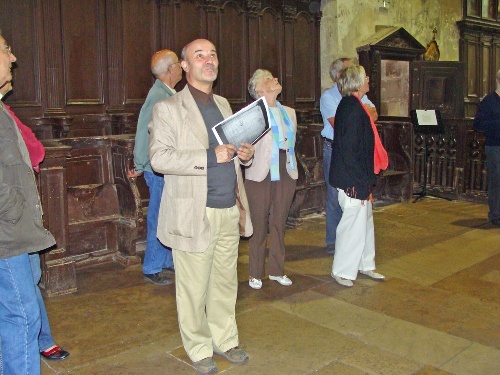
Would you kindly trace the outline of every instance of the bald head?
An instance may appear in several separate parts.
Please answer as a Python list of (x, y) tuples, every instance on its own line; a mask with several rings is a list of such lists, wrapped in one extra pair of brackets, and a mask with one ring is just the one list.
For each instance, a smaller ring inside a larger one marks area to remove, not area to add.
[(178, 65), (179, 61), (177, 55), (173, 51), (166, 49), (162, 50), (158, 51), (152, 56), (151, 61), (151, 70), (154, 76), (166, 84), (173, 88), (180, 80), (182, 77), (182, 71)]
[(181, 65), (186, 73), (186, 78), (189, 84), (198, 89), (207, 93), (211, 91), (212, 85), (217, 78), (219, 62), (218, 59), (216, 49), (213, 43), (205, 39), (196, 39), (185, 46), (181, 53)]

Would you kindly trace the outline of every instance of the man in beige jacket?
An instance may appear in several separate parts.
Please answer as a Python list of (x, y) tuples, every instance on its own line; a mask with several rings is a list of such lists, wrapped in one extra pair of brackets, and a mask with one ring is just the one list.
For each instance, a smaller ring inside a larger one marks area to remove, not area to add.
[[(235, 317), (235, 307), (237, 291), (237, 262), (239, 235), (250, 236), (252, 232), (247, 200), (241, 174), (240, 163), (249, 164), (253, 156), (254, 147), (247, 143), (239, 145), (219, 145), (211, 129), (216, 124), (231, 115), (231, 109), (227, 100), (212, 93), (212, 86), (218, 74), (218, 61), (215, 46), (208, 40), (198, 39), (185, 46), (181, 55), (181, 65), (186, 74), (187, 86), (176, 95), (160, 102), (154, 107), (152, 121), (150, 125), (150, 160), (154, 170), (165, 175), (165, 184), (161, 201), (157, 235), (162, 243), (172, 248), (176, 275), (176, 298), (180, 331), (184, 347), (197, 370), (204, 374), (217, 372), (217, 367), (212, 357), (214, 352), (234, 363), (245, 363), (248, 359), (246, 352), (238, 347), (238, 333)], [(236, 152), (238, 157), (231, 161)]]

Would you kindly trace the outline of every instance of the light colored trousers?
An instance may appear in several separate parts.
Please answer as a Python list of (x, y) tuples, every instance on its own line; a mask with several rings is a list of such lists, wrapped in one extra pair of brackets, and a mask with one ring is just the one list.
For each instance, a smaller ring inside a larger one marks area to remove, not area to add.
[(332, 274), (347, 279), (354, 280), (357, 278), (358, 270), (367, 271), (375, 269), (375, 248), (374, 225), (372, 207), (372, 203), (368, 200), (359, 200), (347, 196), (343, 190), (338, 189), (338, 199), (343, 212), (342, 217), (337, 228), (335, 251), (334, 259), (332, 269)]
[(238, 284), (237, 275), (237, 263), (239, 239), (239, 209), (235, 206), (225, 209), (206, 208), (206, 212), (210, 225), (210, 243), (208, 249), (203, 252), (187, 252), (173, 249), (173, 253), (176, 275), (176, 297), (179, 325), (184, 348), (191, 360), (195, 362), (213, 355), (213, 351), (224, 352), (238, 345), (238, 333), (235, 316), (235, 308)]

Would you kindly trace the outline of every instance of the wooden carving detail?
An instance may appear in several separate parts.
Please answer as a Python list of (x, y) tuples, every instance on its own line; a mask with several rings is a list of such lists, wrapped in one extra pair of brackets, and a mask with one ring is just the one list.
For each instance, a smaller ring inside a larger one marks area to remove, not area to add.
[(204, 0), (204, 2), (202, 6), (207, 12), (216, 12), (220, 7), (219, 0)]
[(296, 19), (297, 17), (297, 7), (292, 5), (284, 5), (283, 7), (284, 21), (286, 22), (290, 22)]
[(247, 10), (249, 17), (256, 18), (254, 17), (258, 17), (261, 12), (262, 8), (262, 2), (258, 0), (248, 0), (247, 3)]

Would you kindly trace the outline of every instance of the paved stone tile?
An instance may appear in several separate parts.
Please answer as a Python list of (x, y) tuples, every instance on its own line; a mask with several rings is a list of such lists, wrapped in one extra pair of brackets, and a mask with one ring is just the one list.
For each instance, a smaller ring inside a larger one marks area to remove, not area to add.
[(314, 372), (315, 375), (364, 375), (367, 373), (354, 367), (336, 361)]
[(408, 359), (394, 353), (383, 350), (374, 346), (368, 346), (349, 354), (340, 359), (341, 362), (361, 370), (367, 373), (386, 375), (391, 375), (412, 374), (422, 368), (423, 364)]
[(270, 373), (289, 374), (306, 374), (323, 367), (350, 352), (358, 350), (366, 345), (361, 342), (323, 326), (309, 322), (298, 315), (267, 306), (263, 306), (238, 315), (238, 323), (240, 346), (246, 349), (250, 357), (250, 361), (245, 365), (231, 368), (229, 374), (266, 374)]
[(395, 259), (381, 265), (377, 266), (377, 270), (387, 277), (395, 277), (422, 285), (427, 286), (431, 285), (449, 276), (449, 272), (434, 267), (432, 268), (427, 266), (412, 262), (403, 257), (401, 258)]
[(500, 350), (491, 348), (480, 344), (474, 343), (442, 366), (443, 369), (457, 375), (466, 375), (475, 374), (494, 375), (499, 374), (500, 364)]
[(305, 319), (313, 323), (353, 337), (358, 337), (379, 327), (384, 325), (393, 320), (392, 318), (380, 313), (372, 311), (332, 298), (324, 298), (324, 295), (313, 292), (299, 294), (274, 303), (273, 302), (272, 306)]
[(116, 355), (107, 357), (91, 362), (89, 365), (76, 368), (71, 371), (71, 374), (92, 375), (162, 375), (166, 374), (187, 375), (191, 375), (195, 373), (193, 369), (177, 359), (165, 351), (165, 342), (150, 343), (143, 346), (139, 346)]
[(470, 341), (460, 338), (415, 324), (397, 319), (365, 335), (361, 339), (371, 345), (378, 347), (423, 364), (428, 364), (439, 367), (473, 344)]

